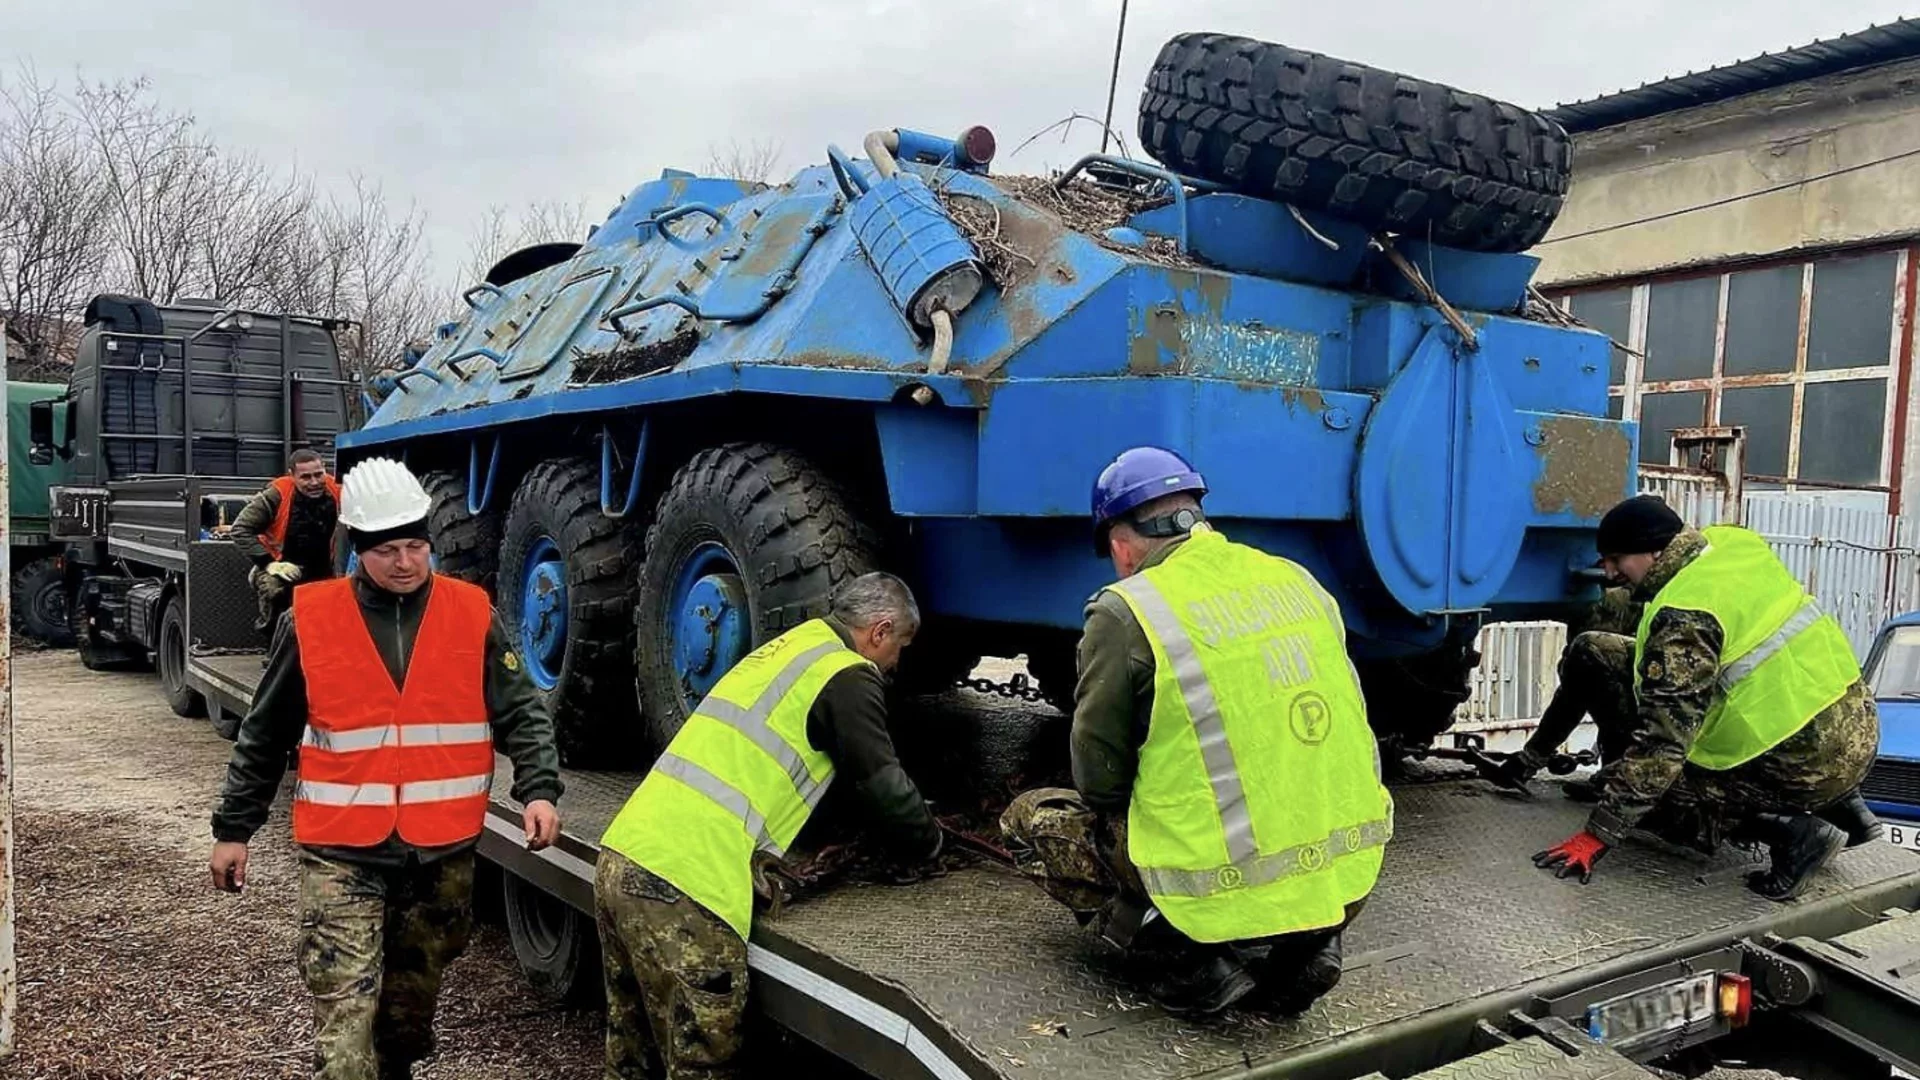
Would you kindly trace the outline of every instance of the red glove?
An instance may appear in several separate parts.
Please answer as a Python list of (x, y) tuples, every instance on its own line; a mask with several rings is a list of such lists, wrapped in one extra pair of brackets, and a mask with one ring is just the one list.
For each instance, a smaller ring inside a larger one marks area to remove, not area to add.
[(1557, 846), (1533, 855), (1533, 863), (1539, 868), (1554, 871), (1557, 878), (1566, 878), (1578, 872), (1582, 884), (1589, 883), (1594, 866), (1609, 849), (1607, 844), (1592, 834), (1583, 830)]

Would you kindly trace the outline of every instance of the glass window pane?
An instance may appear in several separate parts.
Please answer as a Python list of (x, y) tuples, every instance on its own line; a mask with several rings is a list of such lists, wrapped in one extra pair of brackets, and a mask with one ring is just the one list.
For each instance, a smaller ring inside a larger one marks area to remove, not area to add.
[(1711, 276), (1652, 285), (1650, 289), (1643, 381), (1650, 382), (1685, 379), (1705, 378), (1711, 376), (1720, 280)]
[(1792, 265), (1730, 274), (1724, 365), (1724, 374), (1731, 375), (1792, 372), (1796, 355), (1803, 267)]
[(1643, 394), (1640, 399), (1640, 462), (1663, 464), (1670, 459), (1672, 430), (1704, 425), (1706, 392), (1693, 391), (1683, 393)]
[(1728, 388), (1722, 392), (1719, 422), (1724, 425), (1743, 425), (1747, 433), (1745, 469), (1749, 474), (1783, 477), (1787, 476), (1789, 439), (1793, 394), (1792, 386)]
[[(1585, 325), (1607, 334), (1615, 341), (1624, 345), (1630, 341), (1632, 287), (1621, 288), (1573, 294), (1571, 298), (1571, 313)], [(1624, 383), (1627, 354), (1616, 347), (1612, 352), (1610, 384), (1617, 386)]]
[(1815, 370), (1885, 365), (1890, 362), (1894, 277), (1897, 253), (1889, 252), (1815, 263), (1806, 369)]
[(1610, 395), (1608, 399), (1608, 417), (1615, 420), (1622, 419), (1624, 395)]
[(1891, 632), (1868, 678), (1878, 698), (1920, 697), (1920, 626), (1900, 626)]
[(1886, 382), (1883, 378), (1832, 383), (1810, 383), (1805, 386), (1800, 442), (1798, 478), (1846, 483), (1875, 484), (1881, 482), (1880, 461), (1885, 424)]

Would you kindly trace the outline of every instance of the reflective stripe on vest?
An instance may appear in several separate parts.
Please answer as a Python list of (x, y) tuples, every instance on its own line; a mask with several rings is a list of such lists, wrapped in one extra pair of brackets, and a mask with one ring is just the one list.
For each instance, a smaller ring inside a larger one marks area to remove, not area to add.
[(1636, 635), (1634, 668), (1636, 689), (1647, 666), (1646, 642), (1655, 618), (1668, 608), (1706, 613), (1719, 625), (1722, 637), (1716, 691), (1705, 719), (1687, 749), (1687, 761), (1704, 769), (1727, 770), (1745, 764), (1790, 738), (1841, 697), (1861, 674), (1844, 630), (1824, 612), (1758, 534), (1735, 526), (1713, 526), (1701, 531), (1708, 545), (1661, 589), (1645, 609)]
[[(291, 518), (291, 509), (296, 492), (296, 485), (291, 476), (280, 476), (270, 485), (279, 495), (274, 517), (266, 531), (256, 537), (275, 561), (281, 559)], [(340, 499), (340, 489), (337, 481), (329, 474), (324, 477), (325, 490), (337, 506)]]
[(750, 930), (753, 901), (750, 866), (756, 851), (782, 854), (827, 791), (833, 776), (832, 762), (808, 742), (805, 722), (814, 702), (832, 675), (866, 661), (846, 646), (826, 622), (814, 619), (761, 647), (725, 674), (696, 709), (602, 836), (601, 843), (671, 883), (745, 936)]
[(486, 593), (470, 584), (435, 576), (401, 687), (395, 687), (370, 635), (352, 579), (335, 579), (302, 586), (294, 591), (294, 623), (307, 690), (309, 718), (300, 753), (293, 814), (295, 839), (302, 844), (338, 847), (373, 847), (394, 836), (419, 847), (438, 847), (473, 839), (482, 829), (492, 779), (493, 745), (484, 692), (485, 639), (492, 621)]
[(1376, 751), (1357, 680), (1347, 656), (1337, 605), (1298, 567), (1201, 528), (1158, 565), (1109, 587), (1126, 600), (1156, 652), (1153, 712), (1129, 808), (1129, 853), (1154, 904), (1175, 928), (1201, 942), (1241, 940), (1337, 925), (1347, 905), (1371, 892), (1392, 827), (1391, 800), (1378, 778)]

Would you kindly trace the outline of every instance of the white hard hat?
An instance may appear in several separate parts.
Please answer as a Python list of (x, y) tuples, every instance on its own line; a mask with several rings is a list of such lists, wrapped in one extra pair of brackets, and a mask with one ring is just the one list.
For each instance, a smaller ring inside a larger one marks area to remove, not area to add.
[(416, 477), (401, 462), (377, 456), (359, 463), (349, 469), (342, 482), (339, 520), (350, 528), (362, 532), (380, 532), (423, 520), (427, 517), (432, 501)]

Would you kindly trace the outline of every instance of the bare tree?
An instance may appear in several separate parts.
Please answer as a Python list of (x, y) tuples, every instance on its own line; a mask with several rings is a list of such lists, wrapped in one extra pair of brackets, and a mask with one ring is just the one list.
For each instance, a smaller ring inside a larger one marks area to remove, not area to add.
[(783, 152), (782, 145), (771, 140), (751, 140), (743, 146), (738, 140), (729, 139), (726, 145), (710, 144), (705, 169), (707, 175), (743, 180), (755, 183), (770, 183)]
[[(584, 198), (571, 203), (551, 200), (527, 203), (516, 212), (505, 205), (491, 204), (474, 223), (469, 235), (467, 255), (455, 287), (456, 294), (481, 280), (500, 259), (518, 249), (537, 243), (584, 240), (591, 225), (598, 223)], [(459, 304), (456, 311), (465, 311), (464, 304)]]
[(30, 68), (22, 67), (11, 85), (0, 84), (0, 301), (17, 344), (9, 365), (20, 375), (44, 377), (54, 372), (77, 339), (78, 321), (71, 316), (86, 300), (107, 245), (102, 226), (106, 208), (103, 188), (81, 129), (65, 111), (54, 87), (40, 80)]

